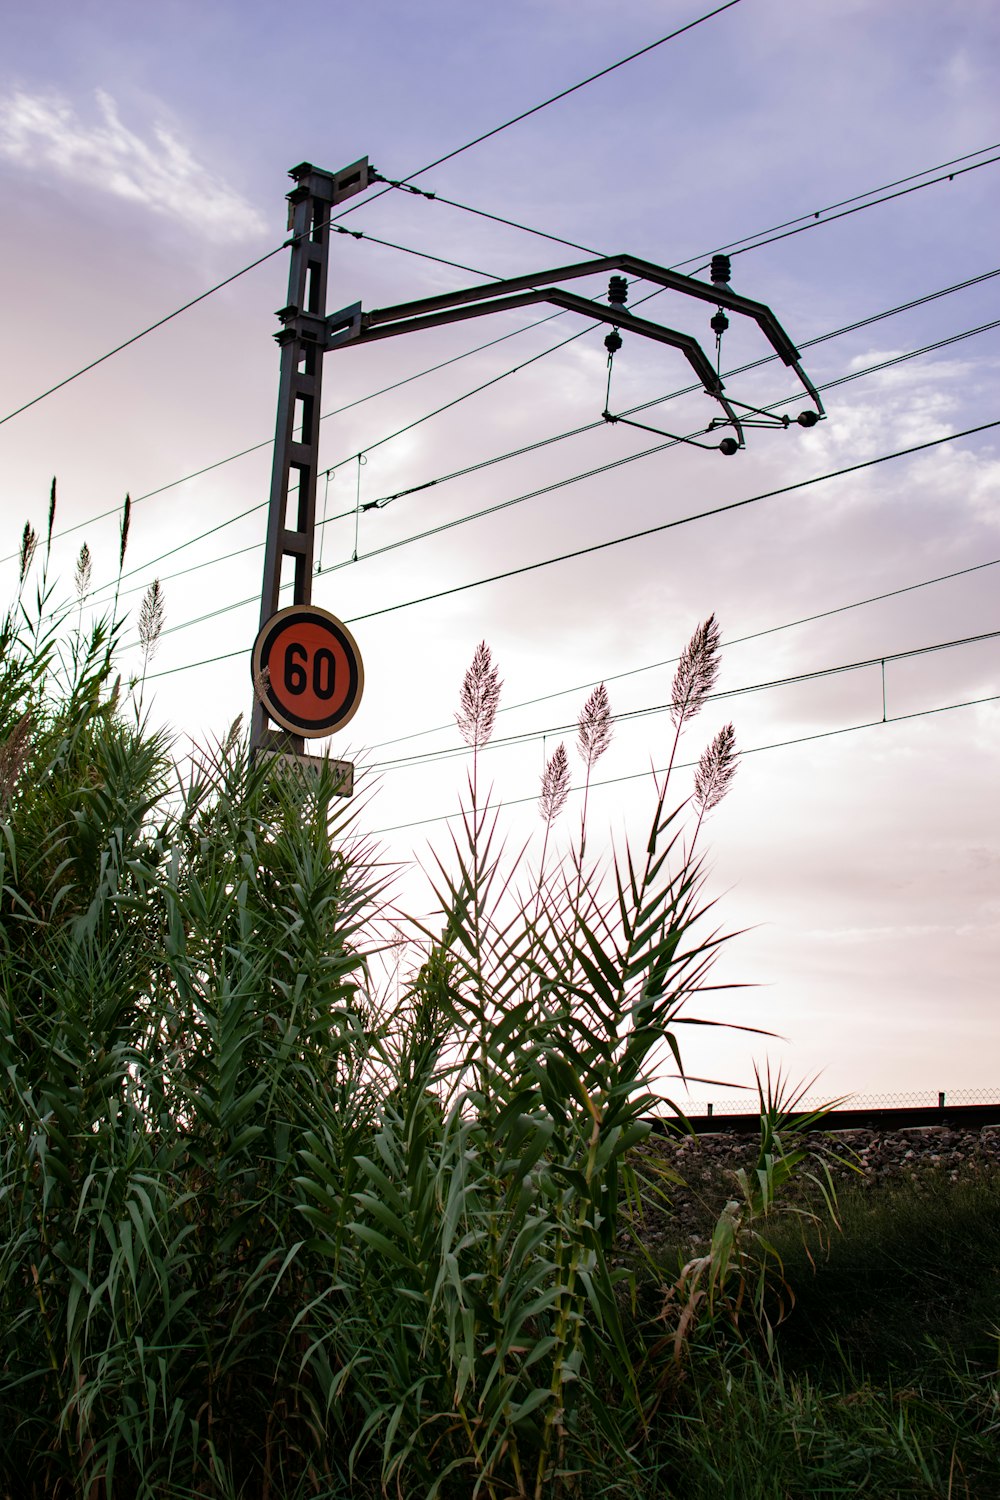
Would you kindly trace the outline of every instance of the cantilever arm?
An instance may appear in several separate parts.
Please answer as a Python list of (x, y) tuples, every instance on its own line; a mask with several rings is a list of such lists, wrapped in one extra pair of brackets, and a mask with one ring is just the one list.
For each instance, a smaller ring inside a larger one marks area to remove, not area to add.
[[(327, 318), (328, 347), (333, 349), (389, 337), (402, 333), (426, 329), (448, 323), (545, 302), (679, 349), (685, 356), (707, 393), (720, 402), (729, 420), (742, 438), (742, 430), (738, 417), (723, 392), (722, 382), (707, 355), (695, 337), (638, 317), (624, 308), (595, 302), (558, 287), (536, 287), (509, 295), (478, 298), (468, 303), (459, 302), (456, 295), (446, 299), (427, 299), (365, 314), (356, 304)], [(444, 307), (428, 309), (427, 302), (447, 303)], [(498, 287), (492, 286), (481, 290), (495, 293)]]
[[(540, 299), (569, 307), (570, 303), (557, 300), (572, 295), (558, 290), (553, 283), (619, 270), (753, 319), (785, 365), (794, 370), (822, 416), (823, 407), (815, 388), (801, 368), (799, 353), (769, 306), (731, 291), (727, 286), (706, 283), (626, 253), (567, 265), (383, 308), (364, 314), (356, 307), (328, 318), (329, 347), (386, 336), (405, 329), (424, 328), (476, 314), (470, 310), (477, 305), (479, 311), (501, 310)], [(622, 308), (588, 302), (587, 314), (653, 338), (658, 325), (635, 319)], [(713, 371), (710, 385), (705, 367), (712, 368), (696, 340), (680, 343), (686, 336), (676, 333), (672, 339), (662, 339), (682, 349), (693, 364), (700, 353), (706, 366), (693, 365), (706, 389), (718, 397), (720, 384)], [(538, 292), (524, 301), (513, 300), (519, 293)], [(583, 298), (573, 308), (583, 312)]]

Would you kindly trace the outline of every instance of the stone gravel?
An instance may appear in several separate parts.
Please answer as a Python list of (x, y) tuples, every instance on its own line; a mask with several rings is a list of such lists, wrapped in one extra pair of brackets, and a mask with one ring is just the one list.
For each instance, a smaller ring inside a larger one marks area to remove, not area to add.
[[(651, 1254), (673, 1261), (678, 1251), (686, 1258), (707, 1252), (715, 1222), (727, 1201), (742, 1196), (733, 1174), (738, 1168), (753, 1168), (758, 1143), (755, 1136), (721, 1133), (696, 1136), (653, 1135), (633, 1151), (632, 1162), (637, 1171), (669, 1195), (669, 1205), (649, 1207), (650, 1193), (640, 1219), (634, 1216), (618, 1237), (623, 1257), (637, 1234)], [(821, 1162), (826, 1162), (836, 1189), (851, 1181), (874, 1193), (887, 1184), (934, 1179), (949, 1182), (1000, 1172), (1000, 1126), (966, 1129), (943, 1126), (928, 1126), (890, 1131), (855, 1129), (787, 1138), (786, 1145), (806, 1145), (812, 1159), (799, 1170), (823, 1177)], [(806, 1205), (821, 1202), (819, 1190), (802, 1178), (785, 1201)], [(684, 1183), (675, 1185), (662, 1181), (662, 1169), (679, 1174)]]

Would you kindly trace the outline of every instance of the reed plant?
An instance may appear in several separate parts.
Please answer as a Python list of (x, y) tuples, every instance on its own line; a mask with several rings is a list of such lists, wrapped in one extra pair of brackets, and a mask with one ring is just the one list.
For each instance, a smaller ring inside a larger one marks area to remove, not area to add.
[[(179, 766), (164, 733), (153, 731), (115, 669), (122, 624), (115, 615), (82, 625), (89, 551), (78, 566), (79, 603), (54, 623), (48, 583), (38, 587), (34, 615), (23, 599), (37, 544), (27, 538), (20, 599), (0, 630), (0, 1494), (31, 1500), (262, 1496), (563, 1497), (607, 1481), (608, 1493), (645, 1493), (650, 1427), (674, 1353), (640, 1313), (635, 1274), (618, 1255), (623, 1205), (643, 1198), (631, 1151), (663, 1105), (658, 1078), (682, 1065), (677, 1030), (705, 989), (723, 937), (704, 889), (702, 821), (728, 790), (737, 762), (731, 725), (709, 744), (690, 800), (672, 792), (677, 748), (718, 673), (718, 631), (711, 619), (696, 632), (674, 679), (671, 766), (654, 780), (649, 836), (601, 865), (587, 854), (587, 817), (566, 854), (554, 853), (554, 827), (569, 790), (565, 753), (542, 781), (543, 857), (507, 849), (481, 775), (501, 685), (487, 646), (479, 646), (461, 691), (459, 723), (472, 757), (458, 828), (428, 870), (439, 915), (418, 925), (388, 905), (387, 873), (328, 772), (307, 783), (251, 761), (241, 726)], [(585, 791), (612, 729), (607, 693), (593, 696), (580, 719)], [(402, 932), (417, 960), (394, 984), (379, 980)], [(145, 623), (147, 661), (163, 606), (158, 592)], [(69, 650), (59, 632), (76, 615)]]

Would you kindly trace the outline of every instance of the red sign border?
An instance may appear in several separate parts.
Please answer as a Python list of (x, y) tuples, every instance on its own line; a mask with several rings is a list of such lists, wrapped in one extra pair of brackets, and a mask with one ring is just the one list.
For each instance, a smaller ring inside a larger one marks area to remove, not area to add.
[[(364, 687), (364, 670), (361, 655), (355, 639), (345, 624), (330, 612), (316, 605), (294, 604), (275, 613), (262, 625), (252, 648), (251, 671), (255, 694), (266, 710), (270, 718), (281, 727), (304, 738), (318, 738), (332, 733), (348, 723), (359, 707)], [(336, 638), (344, 651), (351, 668), (351, 682), (348, 695), (342, 708), (320, 723), (314, 720), (295, 720), (287, 714), (282, 706), (274, 702), (266, 686), (262, 692), (264, 664), (275, 635), (296, 618), (322, 621)]]

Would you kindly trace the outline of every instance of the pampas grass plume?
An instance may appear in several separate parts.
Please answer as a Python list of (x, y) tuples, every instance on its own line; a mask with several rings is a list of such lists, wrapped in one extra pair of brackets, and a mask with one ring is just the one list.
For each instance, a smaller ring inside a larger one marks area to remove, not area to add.
[(579, 753), (589, 774), (593, 767), (609, 746), (612, 736), (612, 717), (609, 698), (605, 684), (601, 683), (591, 693), (579, 715), (577, 744)]
[(738, 767), (734, 726), (730, 723), (722, 728), (702, 754), (695, 774), (694, 789), (694, 801), (703, 814), (717, 806), (728, 792)]
[(676, 729), (698, 712), (717, 679), (720, 665), (719, 654), (721, 641), (719, 627), (713, 612), (695, 631), (680, 658), (673, 681), (671, 700), (671, 717)]
[(542, 787), (539, 802), (539, 812), (544, 822), (549, 825), (557, 818), (568, 798), (570, 787), (570, 778), (568, 757), (564, 743), (560, 742), (545, 768), (542, 778)]
[(476, 649), (472, 662), (465, 675), (460, 694), (460, 709), (456, 716), (456, 722), (465, 742), (476, 750), (487, 744), (492, 734), (502, 684), (486, 643), (482, 641)]

